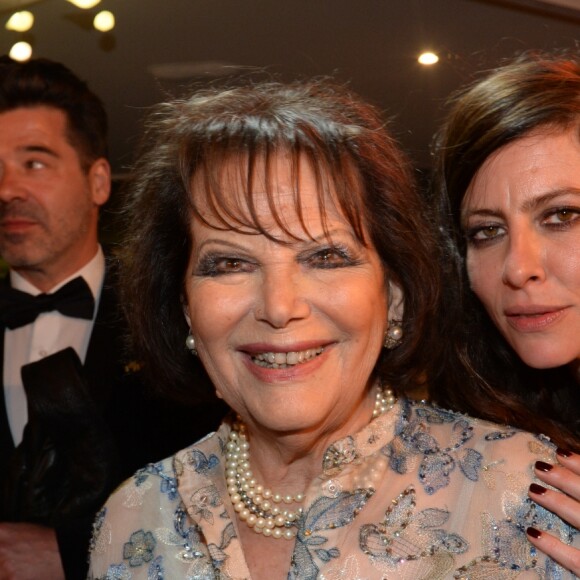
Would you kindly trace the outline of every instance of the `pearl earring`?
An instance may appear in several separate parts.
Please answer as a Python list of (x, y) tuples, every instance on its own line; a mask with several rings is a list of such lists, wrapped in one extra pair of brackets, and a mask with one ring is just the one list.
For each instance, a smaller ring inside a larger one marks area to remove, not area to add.
[(195, 338), (190, 334), (189, 334), (186, 339), (185, 343), (187, 348), (191, 351), (192, 355), (197, 356), (198, 354), (196, 348)]
[(389, 325), (387, 331), (385, 332), (384, 345), (385, 348), (391, 350), (397, 348), (402, 342), (403, 334), (402, 321), (394, 319), (389, 321)]

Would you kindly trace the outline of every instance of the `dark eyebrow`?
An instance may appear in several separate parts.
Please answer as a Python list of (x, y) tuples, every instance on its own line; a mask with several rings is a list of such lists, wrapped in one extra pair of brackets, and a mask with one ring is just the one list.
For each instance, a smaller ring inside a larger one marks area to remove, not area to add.
[(469, 210), (462, 213), (461, 218), (462, 224), (466, 220), (475, 215), (485, 217), (498, 217), (502, 218), (504, 214), (502, 210), (498, 209), (484, 208), (479, 209)]
[[(346, 228), (334, 228), (328, 232), (328, 237), (324, 232), (312, 238), (307, 238), (299, 241), (303, 242), (308, 241), (319, 243), (335, 234), (343, 233), (352, 239), (354, 243), (361, 245), (361, 243), (352, 231)], [(229, 248), (245, 251), (245, 247), (241, 244), (227, 240), (223, 240), (218, 238), (208, 238), (201, 243), (197, 249), (198, 254), (206, 245), (212, 244), (216, 244), (231, 247)], [(262, 235), (260, 234), (252, 233), (248, 235)]]
[(572, 187), (564, 187), (546, 193), (528, 201), (523, 206), (523, 211), (532, 211), (543, 205), (549, 203), (556, 198), (568, 195), (580, 196), (580, 189)]
[(57, 152), (50, 148), (42, 145), (29, 145), (21, 147), (22, 152), (37, 153), (41, 153), (46, 154), (55, 158), (58, 158), (59, 156)]
[[(521, 209), (525, 212), (535, 211), (536, 209), (545, 205), (562, 196), (569, 195), (580, 196), (580, 189), (572, 187), (565, 187), (553, 190), (529, 200), (524, 203)], [(476, 209), (465, 211), (462, 215), (462, 224), (471, 217), (474, 216), (504, 218), (504, 212), (498, 208), (476, 208)]]

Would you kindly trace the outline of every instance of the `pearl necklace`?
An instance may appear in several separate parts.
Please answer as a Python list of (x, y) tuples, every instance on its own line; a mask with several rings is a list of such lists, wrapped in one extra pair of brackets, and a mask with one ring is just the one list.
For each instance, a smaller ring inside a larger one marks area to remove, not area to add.
[(397, 399), (393, 391), (389, 388), (385, 388), (381, 386), (377, 391), (376, 396), (375, 403), (373, 411), (373, 419), (383, 414), (391, 409), (395, 404)]
[[(246, 429), (238, 418), (230, 433), (227, 445), (226, 462), (226, 480), (231, 502), (240, 520), (244, 521), (255, 532), (267, 537), (293, 539), (297, 533), (296, 524), (303, 512), (302, 506), (295, 510), (290, 510), (287, 506), (294, 503), (301, 504), (304, 500), (304, 493), (282, 495), (274, 492), (260, 484), (254, 479), (250, 466), (249, 444), (247, 440)], [(394, 406), (396, 399), (391, 389), (385, 389), (381, 387), (377, 391), (373, 413), (373, 419), (389, 410)]]

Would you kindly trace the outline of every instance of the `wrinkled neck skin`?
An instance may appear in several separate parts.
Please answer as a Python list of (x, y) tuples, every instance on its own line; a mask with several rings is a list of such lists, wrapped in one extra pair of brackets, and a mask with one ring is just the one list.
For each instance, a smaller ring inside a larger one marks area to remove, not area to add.
[(372, 418), (376, 393), (378, 383), (365, 392), (364, 396), (350, 416), (342, 425), (325, 425), (310, 432), (278, 434), (261, 428), (257, 425), (246, 425), (250, 447), (250, 462), (254, 477), (258, 482), (280, 493), (293, 494), (304, 492), (309, 485), (321, 474), (323, 455), (329, 446), (336, 441), (359, 431), (369, 424)]

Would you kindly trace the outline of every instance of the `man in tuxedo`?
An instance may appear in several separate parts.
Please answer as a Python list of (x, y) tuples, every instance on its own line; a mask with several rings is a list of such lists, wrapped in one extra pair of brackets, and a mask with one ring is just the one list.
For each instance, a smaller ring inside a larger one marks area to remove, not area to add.
[(10, 268), (0, 292), (0, 346), (2, 350), (0, 410), (0, 578), (68, 580), (86, 577), (86, 556), (93, 516), (115, 486), (146, 462), (159, 460), (211, 430), (220, 418), (221, 408), (212, 406), (189, 409), (155, 398), (141, 384), (137, 363), (125, 354), (124, 325), (115, 288), (115, 262), (98, 243), (99, 210), (109, 198), (111, 183), (106, 141), (106, 115), (102, 103), (75, 74), (60, 64), (40, 58), (19, 64), (4, 56), (0, 60), (0, 255)]

